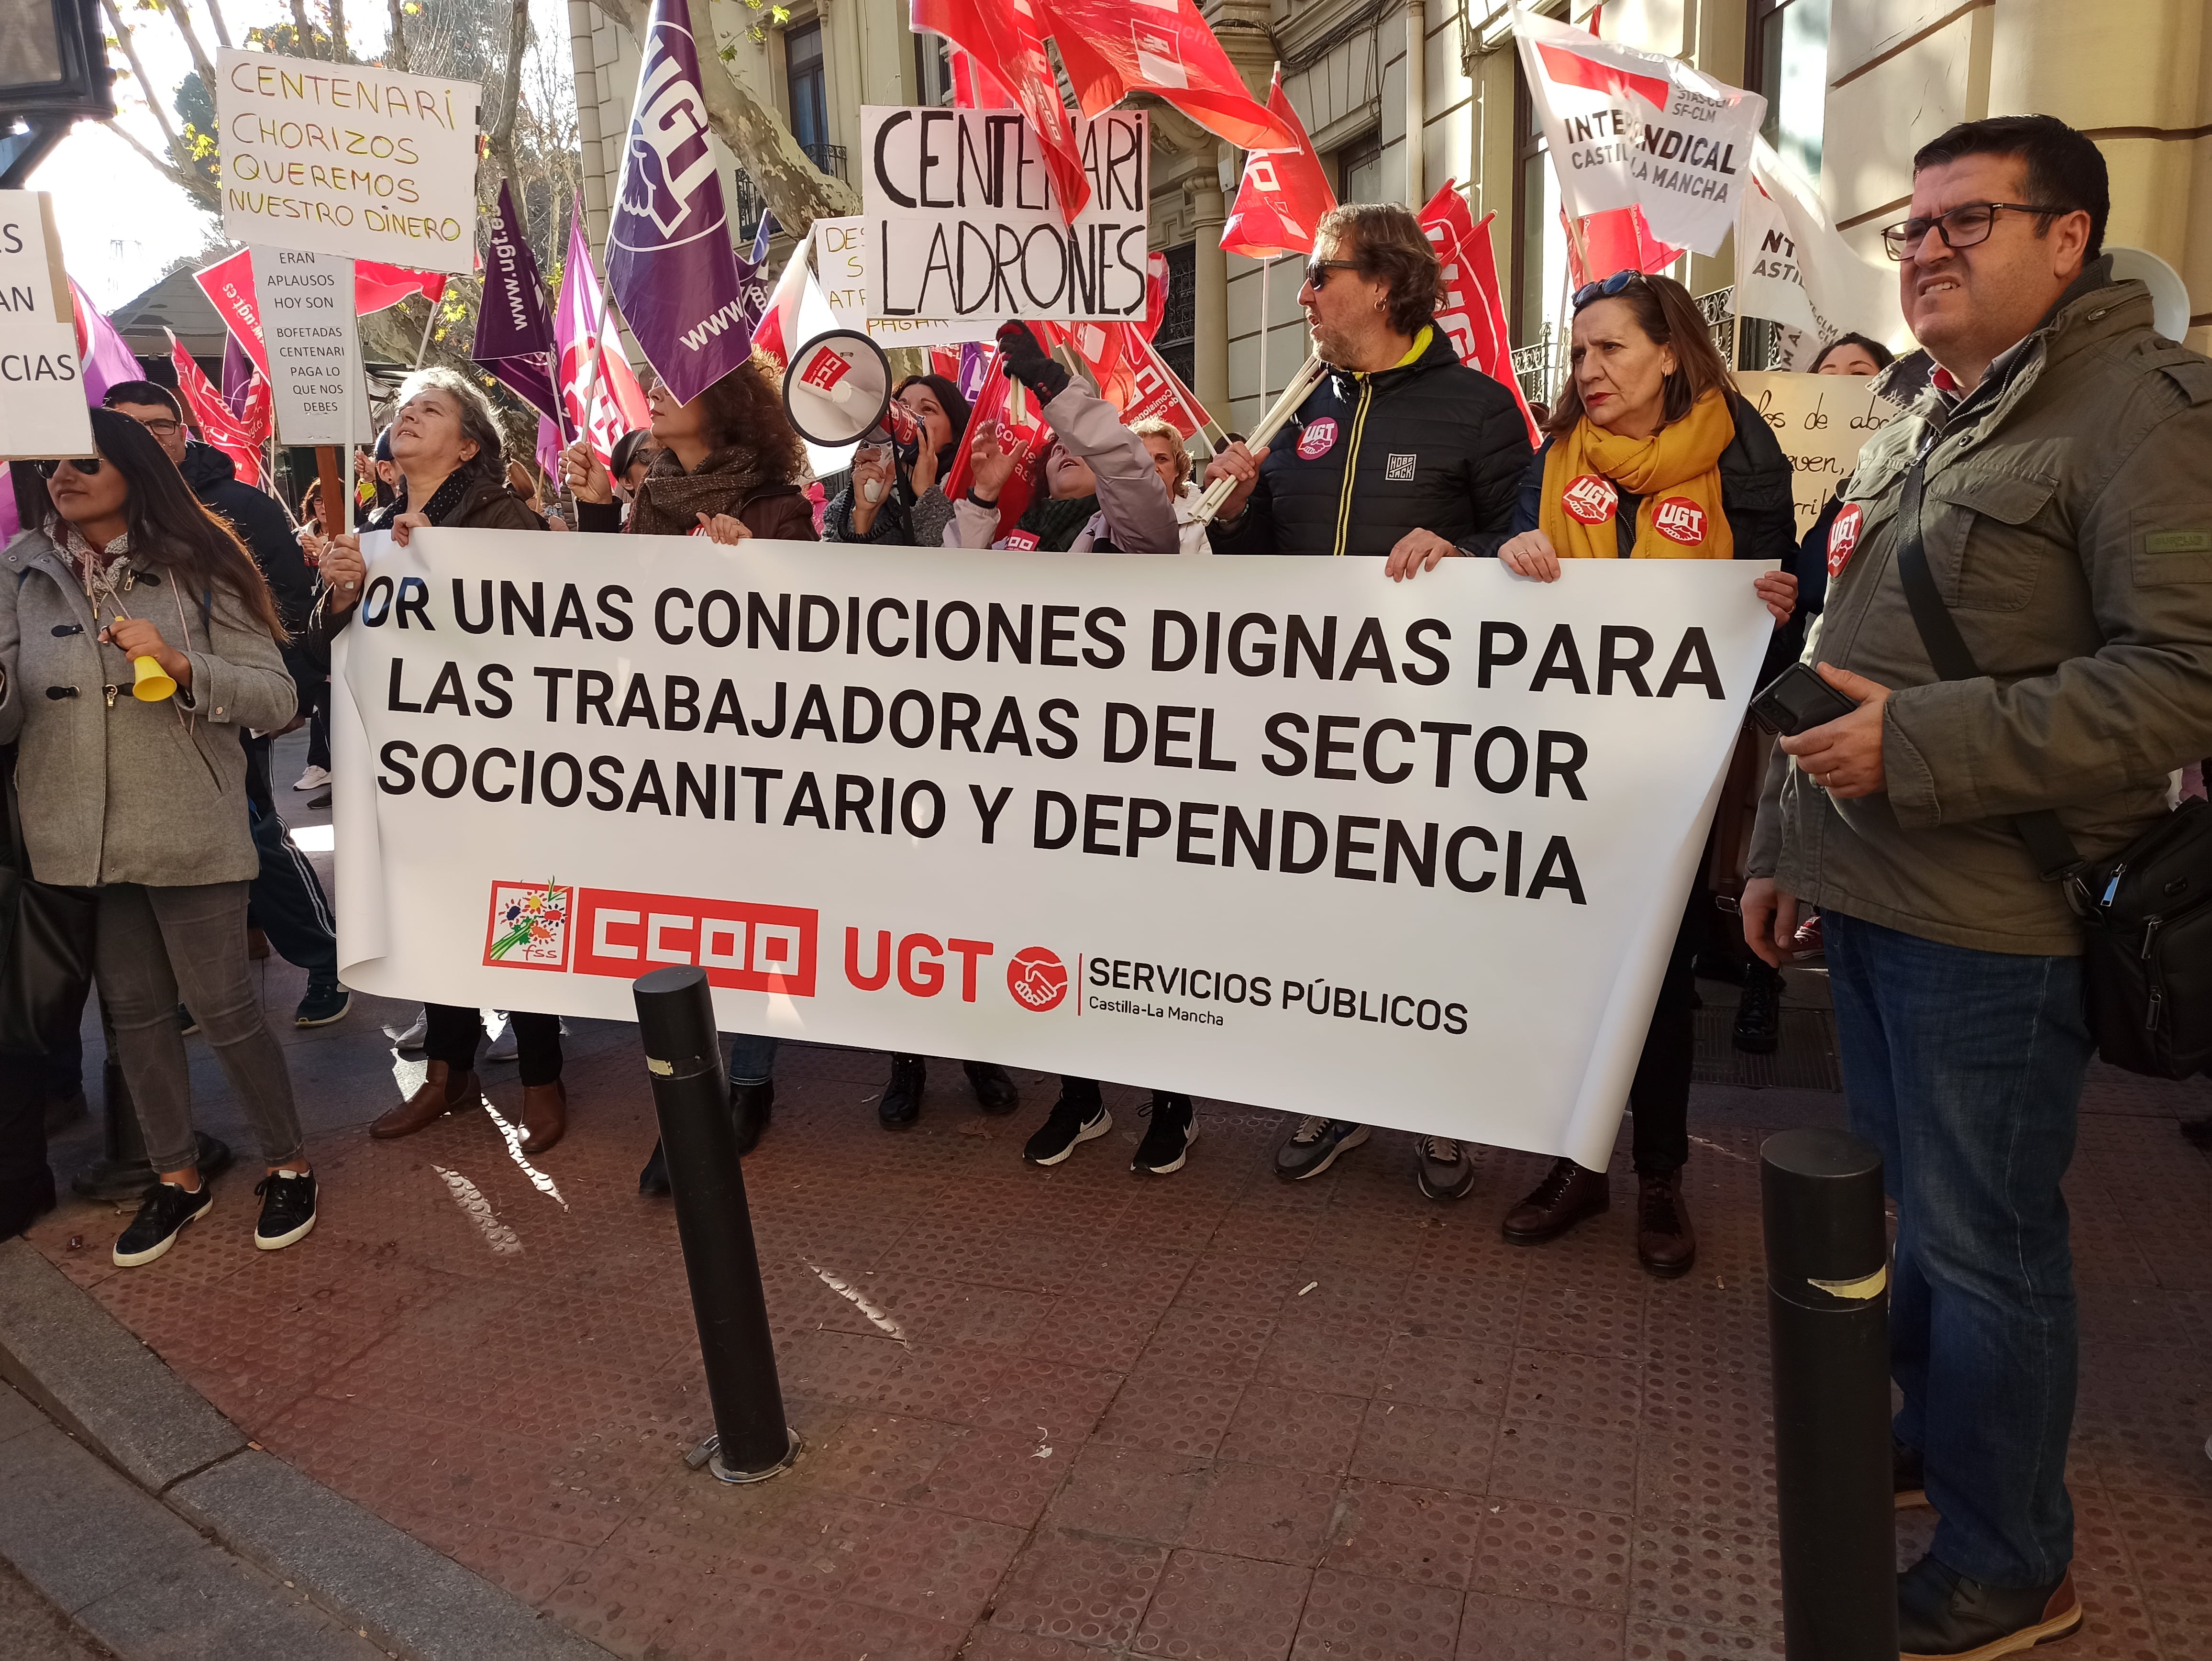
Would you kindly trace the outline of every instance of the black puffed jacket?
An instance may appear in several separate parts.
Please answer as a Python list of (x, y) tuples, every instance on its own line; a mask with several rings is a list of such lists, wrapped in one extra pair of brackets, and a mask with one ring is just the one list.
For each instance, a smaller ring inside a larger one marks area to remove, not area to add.
[(1366, 374), (1333, 369), (1270, 444), (1256, 488), (1236, 520), (1215, 522), (1209, 533), (1216, 554), (1387, 555), (1408, 531), (1425, 528), (1472, 554), (1492, 555), (1510, 534), (1518, 483), (1532, 453), (1526, 421), (1510, 390), (1461, 362), (1445, 334), (1433, 329), (1425, 351), (1411, 364)]

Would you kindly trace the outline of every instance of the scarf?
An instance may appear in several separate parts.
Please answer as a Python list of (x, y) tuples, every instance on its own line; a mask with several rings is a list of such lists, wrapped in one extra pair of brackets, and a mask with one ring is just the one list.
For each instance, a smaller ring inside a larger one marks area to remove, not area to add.
[(672, 449), (663, 449), (653, 459), (647, 478), (637, 488), (625, 530), (633, 534), (688, 536), (699, 529), (699, 514), (736, 514), (768, 479), (759, 453), (748, 446), (732, 446), (709, 453), (694, 472), (687, 473)]
[(1735, 438), (1735, 423), (1725, 393), (1717, 387), (1699, 399), (1686, 416), (1646, 438), (1629, 438), (1598, 429), (1586, 417), (1553, 442), (1545, 459), (1539, 523), (1561, 558), (1614, 558), (1620, 551), (1613, 511), (1621, 490), (1641, 497), (1631, 557), (1733, 558), (1733, 535), (1724, 512), (1718, 459)]
[(128, 531), (111, 539), (104, 550), (94, 550), (76, 525), (57, 515), (47, 526), (48, 540), (57, 543), (70, 563), (97, 618), (103, 605), (112, 604), (114, 594), (131, 585), (125, 580), (131, 570)]
[[(443, 525), (459, 508), (474, 478), (465, 467), (451, 472), (431, 495), (422, 510), (426, 519), (434, 526)], [(363, 523), (366, 529), (389, 529), (398, 516), (411, 511), (404, 477), (392, 502), (372, 511)]]
[(1099, 511), (1098, 497), (1094, 494), (1074, 499), (1033, 499), (1019, 519), (1018, 528), (1035, 534), (1036, 551), (1066, 552), (1085, 524)]

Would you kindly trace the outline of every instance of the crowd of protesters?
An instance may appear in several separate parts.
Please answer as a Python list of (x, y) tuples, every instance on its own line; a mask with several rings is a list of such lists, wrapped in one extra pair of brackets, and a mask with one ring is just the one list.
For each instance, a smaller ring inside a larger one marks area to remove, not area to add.
[[(656, 386), (650, 428), (562, 459), (577, 531), (1078, 553), (1352, 556), (1376, 558), (1376, 581), (1414, 581), (1447, 557), (1493, 557), (1521, 581), (1553, 582), (1570, 558), (1738, 559), (1777, 625), (1768, 672), (1804, 658), (1853, 709), (1773, 748), (1743, 886), (1739, 1045), (1775, 1048), (1784, 964), (1814, 947), (1827, 954), (1850, 1122), (1880, 1147), (1898, 1221), (1892, 1318), (1896, 1493), (1942, 1512), (1930, 1553), (1899, 1583), (1905, 1655), (1995, 1655), (2066, 1634), (2080, 1623), (2065, 1463), (2075, 1392), (2075, 1320), (2062, 1179), (2092, 1042), (2082, 1013), (2080, 928), (2012, 826), (2014, 815), (2051, 807), (2086, 855), (2117, 849), (2166, 810), (2168, 775), (2212, 750), (2212, 629), (2201, 571), (2145, 555), (2144, 527), (2203, 535), (2197, 472), (2212, 435), (2212, 363), (2154, 336), (2148, 294), (2100, 255), (2109, 194), (2095, 144), (2049, 117), (1970, 122), (1918, 153), (1909, 217), (1884, 233), (1918, 350), (1902, 361), (1863, 335), (1829, 341), (1814, 372), (1871, 377), (1911, 409), (1880, 434), (1802, 538), (1783, 450), (1735, 383), (1687, 290), (1666, 277), (1624, 270), (1572, 295), (1570, 364), (1534, 447), (1514, 394), (1461, 362), (1435, 322), (1442, 283), (1431, 246), (1407, 209), (1364, 204), (1326, 216), (1297, 296), (1327, 373), (1296, 415), (1293, 442), (1224, 441), (1199, 477), (1177, 429), (1121, 416), (1018, 323), (998, 337), (1006, 373), (1036, 398), (1050, 438), (1034, 458), (939, 375), (896, 386), (918, 437), (864, 447), (817, 516), (803, 445), (757, 357), (684, 405)], [(252, 1124), (265, 1167), (257, 1244), (282, 1248), (313, 1227), (316, 1196), (286, 1067), (247, 973), (249, 918), (309, 977), (301, 1025), (343, 1016), (327, 901), (274, 811), (269, 738), (326, 700), (330, 649), (367, 581), (358, 532), (305, 502), (303, 531), (186, 431), (173, 393), (132, 381), (93, 415), (97, 455), (15, 471), (25, 526), (0, 583), (0, 741), (15, 744), (24, 848), (41, 879), (98, 889), (97, 983), (158, 1177), (112, 1250), (117, 1264), (151, 1262), (214, 1199), (197, 1167), (184, 1034), (204, 1032)], [(379, 500), (364, 528), (570, 529), (507, 464), (495, 410), (465, 376), (432, 368), (410, 378), (374, 455)], [(1695, 1263), (1697, 1237), (1684, 1200), (1698, 956), (1714, 905), (1700, 867), (1657, 990), (1628, 1095), (1640, 1265), (1670, 1278)], [(405, 1137), (481, 1100), (482, 1011), (429, 1004), (417, 1026), (427, 1074), (368, 1134)], [(558, 1017), (513, 1011), (524, 1153), (552, 1150), (568, 1123)], [(1501, 1220), (1507, 1241), (1540, 1246), (1610, 1206), (1610, 1175), (1563, 1157)], [(1937, 678), (1900, 570), (1924, 541), (1983, 677)], [(1098, 1081), (1067, 1076), (1024, 1157), (1053, 1166), (1112, 1127)], [(744, 1153), (770, 1129), (778, 1041), (739, 1034), (730, 1049), (730, 1105)], [(1291, 1127), (1273, 1162), (1283, 1181), (1310, 1181), (1370, 1138), (1361, 1121), (1308, 1116)], [(1164, 1177), (1185, 1165), (1200, 1129), (1189, 1096), (1155, 1089), (1133, 1168)], [(1436, 1135), (1415, 1139), (1412, 1175), (1430, 1200), (1458, 1201), (1474, 1186), (1476, 1149)], [(878, 1104), (886, 1129), (917, 1122), (926, 1061), (899, 1054)], [(1021, 1092), (1004, 1068), (966, 1062), (982, 1111), (1016, 1112)], [(135, 659), (151, 659), (175, 689), (157, 703), (125, 697)], [(1662, 495), (1702, 510), (1697, 540), (1654, 523)], [(1036, 486), (1011, 523), (999, 497), (1023, 468)], [(657, 1143), (639, 1179), (649, 1196), (670, 1189)], [(1216, 480), (1229, 495), (1209, 525), (1196, 503)], [(326, 735), (308, 779), (327, 779)]]

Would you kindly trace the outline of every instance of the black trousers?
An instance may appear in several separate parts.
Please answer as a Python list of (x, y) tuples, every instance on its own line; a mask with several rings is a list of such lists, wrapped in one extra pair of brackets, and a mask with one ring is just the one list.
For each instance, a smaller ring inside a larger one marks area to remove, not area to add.
[[(428, 1060), (442, 1062), (455, 1071), (473, 1069), (484, 1033), (478, 1009), (430, 1003), (426, 1005), (427, 1027), (423, 1050)], [(558, 1082), (563, 1068), (557, 1015), (512, 1012), (508, 1014), (517, 1038), (520, 1082), (526, 1086)]]
[(49, 1094), (50, 1058), (0, 1054), (0, 1240), (20, 1232), (56, 1202), (55, 1184), (48, 1162), (44, 1117)]
[(1632, 1153), (1635, 1168), (1640, 1175), (1666, 1176), (1681, 1169), (1688, 1156), (1686, 1113), (1695, 1052), (1695, 983), (1692, 963), (1703, 934), (1703, 910), (1711, 908), (1711, 898), (1703, 885), (1702, 868), (1686, 904), (1682, 921), (1668, 958), (1630, 1091), (1629, 1104), (1632, 1116)]
[(248, 922), (263, 929), (275, 950), (288, 961), (308, 970), (311, 987), (335, 983), (337, 973), (334, 922), (327, 897), (307, 859), (290, 840), (283, 820), (270, 807), (249, 799), (250, 825), (259, 859), (259, 870), (248, 889)]

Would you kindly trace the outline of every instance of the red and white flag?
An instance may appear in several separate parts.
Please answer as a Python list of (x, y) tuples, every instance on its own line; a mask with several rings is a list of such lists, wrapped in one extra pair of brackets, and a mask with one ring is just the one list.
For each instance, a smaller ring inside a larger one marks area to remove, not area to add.
[(366, 315), (392, 307), (410, 295), (418, 294), (434, 304), (442, 299), (448, 278), (443, 274), (425, 272), (399, 266), (366, 261), (356, 261), (356, 303), (357, 314)]
[(1304, 126), (1283, 88), (1279, 64), (1271, 82), (1267, 106), (1294, 134), (1297, 143), (1286, 150), (1249, 152), (1237, 198), (1224, 224), (1221, 245), (1225, 252), (1256, 259), (1312, 252), (1319, 218), (1336, 205), (1334, 194)]
[(1012, 411), (1013, 384), (1005, 372), (1002, 355), (992, 349), (985, 377), (972, 400), (967, 441), (956, 447), (956, 459), (943, 488), (948, 499), (957, 502), (965, 496), (974, 483), (969, 446), (984, 421), (998, 423), (998, 442), (1003, 450), (1024, 443), (1027, 449), (998, 497), (999, 518), (993, 541), (1007, 533), (1016, 526), (1029, 504), (1036, 485), (1038, 465), (1050, 434), (1036, 397), (1024, 391), (1019, 420)]
[[(193, 274), (195, 282), (264, 377), (270, 372), (257, 304), (252, 249), (242, 249)], [(442, 298), (447, 281), (447, 276), (374, 262), (356, 261), (356, 310), (362, 316), (391, 307), (411, 295), (420, 294), (434, 304)]]
[(1072, 347), (1089, 368), (1103, 397), (1115, 406), (1127, 423), (1155, 417), (1169, 420), (1188, 441), (1210, 424), (1206, 412), (1156, 351), (1146, 332), (1129, 323), (1079, 322), (1065, 326), (1045, 326)]
[(252, 382), (245, 417), (234, 416), (219, 392), (170, 331), (167, 331), (170, 343), (170, 360), (177, 377), (178, 386), (204, 441), (231, 459), (239, 481), (258, 489), (262, 484), (261, 441), (268, 436), (270, 399), (267, 379), (257, 374)]
[(1038, 11), (1045, 0), (911, 0), (911, 28), (940, 34), (975, 61), (990, 76), (1024, 117), (1042, 146), (1044, 161), (1056, 196), (1071, 224), (1090, 200), (1090, 187), (1050, 61), (1046, 55)]
[(1273, 110), (1255, 101), (1193, 0), (1011, 0), (1040, 7), (1043, 33), (1053, 38), (1085, 115), (1096, 119), (1133, 92), (1152, 93), (1215, 135), (1243, 149), (1278, 150), (1297, 147), (1300, 137)]
[[(1630, 207), (1592, 215), (1580, 222), (1580, 243), (1588, 253), (1587, 261), (1577, 249), (1574, 229), (1568, 230), (1567, 256), (1571, 281), (1576, 289), (1592, 281), (1600, 281), (1624, 269), (1648, 273), (1662, 271), (1679, 259), (1685, 250), (1662, 241), (1651, 234), (1640, 208)], [(1564, 210), (1560, 216), (1563, 227), (1570, 225)]]
[(1454, 181), (1448, 180), (1423, 209), (1419, 219), (1442, 265), (1442, 294), (1434, 324), (1449, 338), (1463, 363), (1477, 368), (1509, 388), (1522, 413), (1533, 447), (1541, 441), (1513, 368), (1503, 297), (1489, 228), (1496, 216), (1493, 212), (1477, 225)]
[[(601, 338), (608, 322), (607, 301), (586, 239), (580, 205), (574, 216), (555, 326), (557, 382), (570, 429), (586, 441), (603, 465), (611, 465), (612, 447), (626, 431), (649, 425), (650, 412), (643, 393), (618, 344), (605, 350)], [(584, 407), (587, 386), (591, 401), (588, 414)]]

